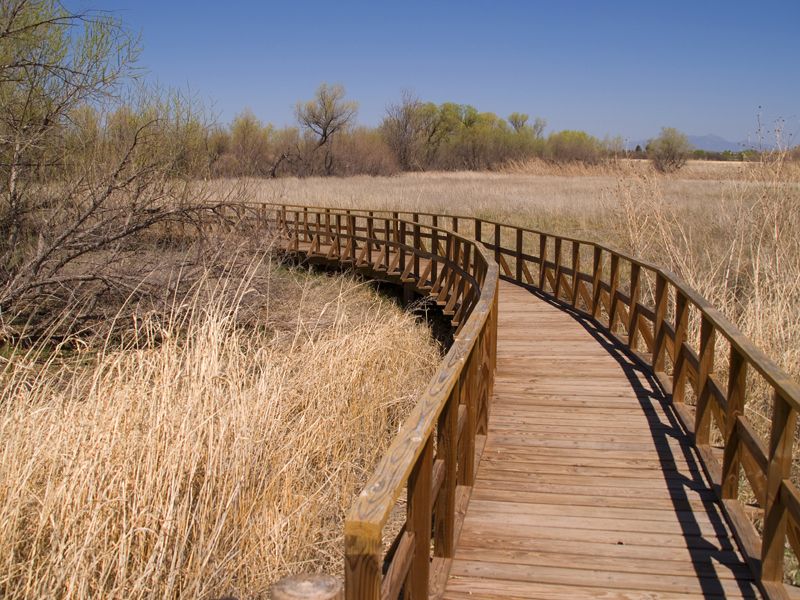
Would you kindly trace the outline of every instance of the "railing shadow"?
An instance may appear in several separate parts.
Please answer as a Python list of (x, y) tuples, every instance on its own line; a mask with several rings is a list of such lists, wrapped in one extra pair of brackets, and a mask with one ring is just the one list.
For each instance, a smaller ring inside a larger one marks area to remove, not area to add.
[[(682, 518), (678, 518), (694, 570), (705, 597), (714, 596), (725, 597), (726, 593), (716, 570), (746, 564), (738, 555), (739, 550), (723, 515), (722, 507), (716, 499), (688, 434), (681, 425), (668, 397), (648, 366), (610, 335), (598, 321), (577, 311), (569, 304), (529, 286), (523, 286), (533, 295), (570, 316), (602, 346), (619, 365), (631, 386), (647, 419), (659, 461), (676, 517), (682, 512)], [(734, 575), (740, 593), (746, 598), (760, 598), (753, 582)], [(696, 512), (701, 511), (707, 516), (717, 538), (719, 547), (704, 536)], [(677, 471), (678, 457), (688, 466), (689, 473)], [(676, 476), (667, 478), (666, 474), (673, 471)], [(706, 500), (701, 492), (708, 492)]]

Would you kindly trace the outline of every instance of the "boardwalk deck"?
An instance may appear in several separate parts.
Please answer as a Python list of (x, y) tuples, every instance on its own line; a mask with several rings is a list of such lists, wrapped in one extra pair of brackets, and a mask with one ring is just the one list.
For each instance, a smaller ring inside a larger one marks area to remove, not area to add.
[(519, 287), (503, 282), (500, 289), (497, 368), (488, 435), (443, 597), (453, 600), (468, 598), (619, 599), (758, 597), (757, 590), (709, 485), (691, 443), (653, 379), (594, 325)]
[[(669, 271), (598, 244), (472, 218), (429, 215), (432, 225), (423, 224), (422, 214), (383, 216), (301, 207), (280, 207), (274, 222), (287, 251), (333, 267), (351, 266), (366, 276), (403, 286), (404, 295), (420, 294), (436, 300), (457, 329), (454, 343), (425, 392), (351, 507), (345, 523), (345, 596), (348, 600), (582, 598), (622, 599), (713, 598), (797, 598), (798, 587), (784, 584), (787, 548), (800, 557), (800, 490), (791, 479), (795, 425), (800, 408), (800, 387), (694, 290)], [(767, 437), (752, 427), (744, 413), (752, 377), (772, 394), (773, 409)], [(389, 513), (406, 494), (406, 522), (386, 554), (380, 549)], [(738, 498), (743, 474), (751, 484), (756, 503)], [(711, 446), (712, 421), (721, 433), (721, 448)], [(467, 222), (478, 243), (456, 232)], [(697, 409), (684, 404), (689, 393), (700, 399)], [(648, 280), (653, 296), (642, 297), (642, 282)], [(700, 322), (700, 332), (689, 332), (690, 317)], [(764, 526), (756, 530), (752, 516)]]

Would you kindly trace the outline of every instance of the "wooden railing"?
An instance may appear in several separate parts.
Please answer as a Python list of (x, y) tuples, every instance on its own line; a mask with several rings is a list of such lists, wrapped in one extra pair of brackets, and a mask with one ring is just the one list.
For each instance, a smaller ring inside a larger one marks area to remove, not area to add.
[[(389, 215), (358, 214), (307, 207), (255, 207), (258, 225), (270, 229), (284, 251), (302, 254), (307, 261), (347, 265), (372, 277), (394, 281), (423, 296), (432, 297), (450, 318), (457, 335), (436, 372), (347, 515), (345, 526), (345, 598), (395, 600), (403, 589), (406, 598), (428, 599), (429, 590), (443, 584), (455, 547), (464, 510), (474, 479), (476, 460), (485, 437), (495, 369), (498, 290), (498, 267), (483, 245), (448, 230)], [(387, 540), (385, 527), (403, 492), (407, 491), (405, 517), (392, 541)]]
[[(791, 479), (800, 387), (732, 323), (676, 275), (660, 267), (600, 244), (473, 217), (440, 214), (269, 206), (283, 220), (280, 226), (297, 245), (301, 240), (321, 250), (330, 239), (355, 240), (341, 256), (357, 265), (375, 260), (371, 252), (385, 253), (378, 269), (413, 276), (419, 291), (432, 293), (449, 308), (462, 331), (439, 372), (351, 510), (346, 525), (346, 594), (348, 598), (396, 598), (402, 586), (414, 599), (428, 596), (429, 571), (446, 571), (455, 538), (455, 485), (470, 486), (473, 478), (472, 448), (476, 434), (485, 431), (487, 394), (491, 391), (496, 322), (496, 262), (500, 278), (550, 296), (565, 308), (596, 321), (653, 372), (670, 398), (681, 423), (694, 439), (696, 448), (750, 567), (768, 598), (788, 598), (783, 582), (786, 547), (800, 557), (800, 492)], [(393, 506), (406, 483), (409, 497), (407, 520), (381, 568), (381, 531)], [(772, 412), (765, 441), (745, 413), (751, 395), (769, 393)], [(442, 265), (438, 276), (408, 266), (390, 248)], [(464, 301), (455, 279), (470, 287), (466, 310), (454, 311)], [(746, 479), (753, 497), (743, 499), (740, 487)], [(431, 530), (434, 538), (434, 560), (430, 561)], [(481, 266), (470, 272), (470, 256)], [(452, 272), (453, 281), (448, 283), (443, 271)], [(460, 442), (463, 428), (467, 429), (467, 442)], [(489, 250), (495, 261), (489, 261), (484, 248)], [(404, 242), (411, 231), (414, 243)], [(355, 242), (363, 244), (354, 255)]]

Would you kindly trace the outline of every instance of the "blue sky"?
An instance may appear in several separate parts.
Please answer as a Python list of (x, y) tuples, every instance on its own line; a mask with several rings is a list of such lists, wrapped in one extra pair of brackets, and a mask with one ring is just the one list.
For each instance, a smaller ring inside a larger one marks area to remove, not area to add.
[(768, 128), (780, 117), (798, 144), (800, 127), (800, 0), (748, 2), (672, 1), (601, 2), (557, 1), (367, 2), (282, 0), (277, 2), (138, 0), (73, 0), (68, 5), (112, 10), (143, 37), (142, 63), (150, 77), (164, 85), (188, 89), (209, 102), (220, 121), (228, 121), (244, 107), (250, 107), (260, 119), (281, 125), (292, 123), (295, 102), (310, 97), (320, 82), (341, 83), (360, 105), (359, 122), (378, 124), (386, 106), (408, 88), (424, 100), (468, 103), (503, 116), (517, 110), (548, 119), (548, 130), (583, 129), (598, 136), (620, 134), (631, 141), (651, 137), (665, 124), (695, 135), (714, 133), (736, 142), (754, 134), (759, 113)]

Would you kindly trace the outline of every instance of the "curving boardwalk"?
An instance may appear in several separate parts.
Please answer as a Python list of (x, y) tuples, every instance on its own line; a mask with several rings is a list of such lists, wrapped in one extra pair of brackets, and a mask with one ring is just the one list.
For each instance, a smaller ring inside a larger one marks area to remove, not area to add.
[(531, 598), (554, 599), (597, 598), (758, 598), (749, 569), (742, 558), (688, 438), (648, 371), (639, 366), (595, 325), (519, 287), (503, 282), (500, 288), (495, 396), (492, 400), (487, 439), (445, 590), (444, 598)]
[[(311, 262), (347, 269), (402, 287), (404, 298), (425, 297), (439, 305), (455, 331), (453, 345), (348, 512), (344, 529), (344, 596), (346, 600), (527, 599), (640, 599), (797, 597), (798, 588), (784, 580), (800, 553), (800, 488), (793, 477), (795, 433), (800, 407), (800, 386), (694, 290), (669, 271), (599, 244), (469, 217), (273, 205), (257, 207), (256, 222), (275, 231), (282, 250)], [(757, 394), (772, 401), (768, 432), (749, 421), (746, 408)], [(387, 532), (388, 518), (404, 505), (406, 517), (399, 531)]]

